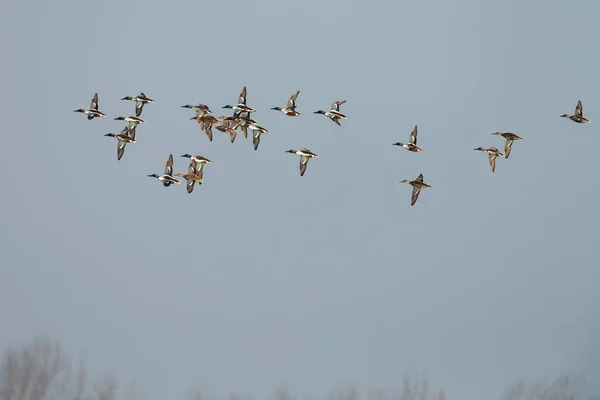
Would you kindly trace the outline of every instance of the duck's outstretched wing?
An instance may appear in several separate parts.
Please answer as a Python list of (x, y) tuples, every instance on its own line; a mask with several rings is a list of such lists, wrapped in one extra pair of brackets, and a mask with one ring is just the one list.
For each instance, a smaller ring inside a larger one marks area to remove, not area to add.
[(194, 189), (195, 181), (191, 179), (188, 179), (187, 181), (186, 188), (188, 193), (192, 193), (193, 189)]
[(238, 101), (239, 104), (246, 104), (247, 90), (245, 86), (244, 87), (239, 96)]
[(512, 146), (514, 142), (514, 139), (506, 139), (505, 146), (505, 153), (504, 155), (506, 159), (510, 157), (509, 156), (511, 152)]
[(254, 150), (257, 150), (258, 147), (260, 142), (260, 132), (256, 132), (253, 136), (253, 142)]
[(167, 161), (164, 172), (165, 175), (172, 176), (173, 168), (173, 157), (171, 153)]
[(90, 104), (90, 110), (94, 110), (97, 111), (98, 109), (98, 95), (96, 92)]
[(290, 109), (294, 110), (296, 107), (296, 100), (299, 94), (299, 91), (296, 92), (296, 93), (292, 95), (288, 101), (287, 106), (288, 109)]
[(421, 189), (420, 187), (414, 186), (413, 187), (413, 188), (411, 200), (411, 206), (413, 206), (416, 202), (420, 193)]
[(303, 176), (306, 171), (308, 163), (310, 159), (310, 158), (305, 156), (301, 156), (299, 170), (300, 168), (300, 176)]
[(413, 130), (410, 135), (409, 143), (415, 145), (417, 145), (417, 126), (416, 124)]
[(142, 102), (136, 102), (135, 111), (136, 117), (138, 117), (142, 114), (144, 103)]
[(339, 100), (341, 101), (336, 101), (332, 103), (331, 108), (331, 110), (334, 110), (339, 112), (340, 110), (339, 111), (340, 106), (346, 102), (346, 100)]
[(118, 140), (117, 147), (117, 158), (119, 161), (122, 157), (124, 153), (127, 142), (120, 140)]
[(494, 154), (489, 154), (489, 162), (491, 169), (492, 173), (493, 172), (495, 171), (496, 161), (496, 157), (498, 157)]

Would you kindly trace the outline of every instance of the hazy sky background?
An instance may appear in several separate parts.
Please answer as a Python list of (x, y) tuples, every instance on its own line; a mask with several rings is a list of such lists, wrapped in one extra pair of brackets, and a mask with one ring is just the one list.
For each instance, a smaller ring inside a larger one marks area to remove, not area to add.
[[(591, 378), (600, 375), (598, 237), (600, 115), (599, 72), (600, 3), (592, 1), (295, 1), (35, 1), (7, 0), (0, 4), (2, 62), (0, 72), (4, 174), (0, 280), (0, 346), (44, 335), (60, 340), (71, 357), (84, 356), (94, 373), (114, 372), (121, 382), (137, 381), (151, 400), (176, 399), (198, 384), (211, 393), (241, 392), (261, 398), (285, 383), (295, 393), (320, 395), (341, 383), (401, 389), (403, 373), (427, 374), (433, 387), (446, 389), (449, 399), (474, 400), (497, 398), (513, 380), (584, 371)], [(248, 87), (248, 104), (258, 110), (254, 117), (272, 133), (263, 136), (258, 152), (240, 133), (234, 144), (218, 130), (211, 144), (183, 104), (206, 103), (219, 115), (232, 115), (219, 107), (235, 102), (243, 86)], [(205, 168), (205, 183), (189, 196), (184, 185), (167, 188), (145, 175), (162, 172), (169, 153), (175, 156), (175, 172), (187, 172), (187, 151), (215, 161)], [(158, 101), (144, 108), (136, 144), (128, 145), (122, 161), (116, 161), (116, 140), (102, 136), (123, 129), (115, 117), (133, 115), (134, 104), (119, 99), (142, 92)], [(524, 137), (491, 174), (486, 155), (472, 150), (479, 146), (505, 146), (493, 131), (514, 132)], [(314, 112), (342, 99), (348, 119), (341, 128)], [(72, 110), (88, 106), (95, 91), (108, 118), (90, 121)], [(297, 157), (284, 151), (305, 147), (320, 155), (300, 179)], [(411, 187), (397, 182), (423, 175), (432, 188), (423, 190), (415, 207), (410, 207)], [(284, 104), (297, 89), (299, 118), (290, 118), (268, 108)], [(417, 123), (422, 153), (412, 153), (391, 144), (406, 140)], [(593, 124), (579, 125), (557, 116), (573, 112), (578, 99)]]

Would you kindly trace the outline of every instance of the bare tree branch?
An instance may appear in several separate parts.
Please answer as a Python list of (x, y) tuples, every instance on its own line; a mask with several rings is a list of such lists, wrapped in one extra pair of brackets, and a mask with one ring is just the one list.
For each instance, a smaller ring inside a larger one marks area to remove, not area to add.
[(525, 380), (520, 380), (507, 389), (500, 400), (584, 400), (583, 398), (586, 381), (584, 376), (570, 377), (566, 375), (561, 375), (550, 382), (543, 380), (526, 382)]

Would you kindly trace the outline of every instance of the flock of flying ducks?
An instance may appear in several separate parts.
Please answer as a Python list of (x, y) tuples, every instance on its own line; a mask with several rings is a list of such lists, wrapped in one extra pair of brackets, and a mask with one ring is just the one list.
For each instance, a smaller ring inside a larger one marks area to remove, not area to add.
[[(209, 107), (203, 104), (180, 106), (195, 111), (196, 115), (190, 119), (197, 121), (201, 130), (205, 132), (212, 143), (212, 128), (230, 135), (231, 144), (236, 140), (238, 127), (247, 139), (247, 130), (251, 129), (254, 150), (258, 149), (260, 142), (260, 136), (270, 132), (261, 126), (250, 116), (257, 111), (246, 104), (247, 96), (247, 91), (245, 86), (240, 94), (236, 105), (224, 105), (222, 109), (230, 109), (234, 111), (232, 116), (215, 117)], [(180, 156), (191, 160), (186, 174), (178, 173), (173, 175), (173, 155), (170, 153), (162, 175), (155, 174), (147, 175), (161, 181), (165, 187), (182, 182), (173, 176), (182, 177), (187, 181), (187, 192), (192, 193), (195, 183), (201, 185), (203, 181), (203, 166), (213, 161), (199, 155), (184, 154)], [(156, 102), (152, 99), (142, 93), (135, 97), (127, 96), (121, 99), (135, 102), (135, 116), (121, 117), (114, 118), (128, 123), (119, 134), (109, 133), (105, 135), (117, 139), (117, 159), (121, 160), (127, 143), (136, 143), (136, 127), (146, 122), (140, 118), (144, 105)], [(504, 154), (495, 147), (478, 147), (473, 150), (485, 152), (488, 156), (491, 169), (494, 173), (497, 157), (508, 159), (514, 142), (523, 138), (511, 132), (495, 132), (491, 135), (504, 137), (505, 141)], [(324, 115), (340, 127), (340, 121), (349, 118), (340, 112), (340, 106), (347, 101), (342, 100), (333, 102), (329, 111), (319, 110), (313, 113)], [(421, 174), (414, 180), (403, 180), (399, 182), (413, 186), (411, 201), (411, 206), (415, 204), (422, 189), (432, 187), (423, 181), (423, 175)], [(305, 148), (298, 150), (287, 150), (286, 152), (300, 156), (300, 177), (305, 174), (309, 160), (319, 156)], [(96, 93), (91, 102), (89, 109), (78, 109), (74, 111), (86, 114), (89, 121), (95, 118), (105, 118), (106, 114), (98, 110), (98, 94)], [(296, 109), (296, 100), (300, 91), (296, 91), (289, 99), (285, 108), (277, 107), (270, 108), (289, 116), (302, 116)], [(411, 152), (423, 152), (417, 145), (417, 126), (415, 126), (406, 144), (399, 142), (392, 144), (402, 147)], [(561, 116), (577, 123), (590, 123), (591, 121), (583, 117), (582, 103), (578, 100), (574, 115), (563, 114)]]

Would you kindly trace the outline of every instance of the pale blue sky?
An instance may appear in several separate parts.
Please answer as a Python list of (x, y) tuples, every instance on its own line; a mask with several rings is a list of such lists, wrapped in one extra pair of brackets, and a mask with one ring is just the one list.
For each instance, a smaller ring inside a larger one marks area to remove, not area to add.
[[(0, 345), (45, 334), (60, 340), (72, 356), (84, 355), (95, 372), (114, 372), (121, 382), (136, 380), (152, 400), (176, 398), (198, 384), (215, 394), (231, 390), (262, 397), (285, 383), (293, 392), (320, 395), (340, 381), (399, 389), (404, 372), (426, 373), (435, 387), (446, 389), (449, 399), (474, 400), (497, 398), (513, 379), (584, 371), (591, 377), (600, 375), (597, 241), (599, 112), (600, 4), (593, 1), (401, 1), (271, 1), (34, 1), (6, 0), (0, 6), (2, 60), (0, 80), (5, 181), (2, 199), (4, 213), (0, 239), (3, 261), (0, 271)], [(210, 143), (182, 104), (205, 102), (220, 114), (220, 106), (234, 102), (244, 85), (261, 125), (269, 129), (257, 152), (240, 134), (234, 145), (219, 131)], [(175, 156), (175, 172), (186, 172), (187, 162), (178, 155), (190, 152), (215, 161), (205, 169), (205, 183), (188, 196), (183, 186), (166, 188), (145, 175), (162, 172), (169, 153)], [(123, 127), (114, 117), (133, 114), (133, 104), (119, 99), (142, 91), (158, 101), (144, 108), (136, 144), (128, 146), (121, 162), (116, 160), (116, 140), (102, 136)], [(508, 160), (500, 159), (493, 175), (479, 146), (503, 148), (504, 140), (490, 135), (496, 130), (521, 134)], [(313, 112), (343, 98), (347, 119), (341, 128)], [(284, 150), (306, 147), (320, 155), (300, 179), (297, 158)], [(410, 208), (410, 186), (397, 183), (422, 173), (430, 186)], [(72, 110), (87, 107), (95, 91), (108, 118), (90, 121)], [(268, 108), (283, 104), (298, 89), (299, 118), (289, 118)], [(423, 153), (412, 153), (391, 144), (406, 139), (416, 123)], [(579, 98), (592, 124), (582, 126), (557, 116), (572, 112)]]

